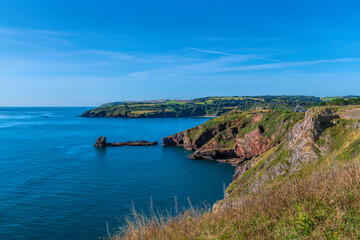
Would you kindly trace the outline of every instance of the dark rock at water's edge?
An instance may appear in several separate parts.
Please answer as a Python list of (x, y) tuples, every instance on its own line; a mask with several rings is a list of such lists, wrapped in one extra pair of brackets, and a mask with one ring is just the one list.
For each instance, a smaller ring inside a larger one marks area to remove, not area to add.
[(111, 143), (107, 143), (106, 141), (106, 137), (102, 137), (101, 135), (96, 141), (94, 145), (96, 147), (103, 147), (110, 146), (108, 147), (115, 146), (149, 146), (158, 145), (158, 141), (153, 142), (143, 141), (145, 140), (135, 141), (119, 142)]
[(152, 142), (150, 142), (142, 140), (140, 141), (135, 141), (119, 142), (111, 143), (107, 143), (107, 146), (149, 146), (158, 145), (158, 141)]
[(101, 137), (103, 136), (99, 137), (96, 141), (94, 145), (96, 147), (105, 147), (107, 145), (106, 141), (106, 137)]

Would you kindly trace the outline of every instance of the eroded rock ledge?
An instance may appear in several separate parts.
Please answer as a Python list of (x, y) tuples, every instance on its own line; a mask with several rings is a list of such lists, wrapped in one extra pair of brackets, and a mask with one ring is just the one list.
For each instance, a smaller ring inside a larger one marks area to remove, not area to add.
[(103, 147), (110, 146), (108, 147), (121, 146), (149, 146), (158, 145), (158, 141), (153, 142), (143, 141), (145, 140), (137, 141), (117, 142), (111, 143), (107, 143), (106, 138), (101, 136), (96, 141), (94, 145), (96, 147)]
[[(284, 131), (282, 128), (290, 127), (302, 117), (304, 113), (299, 113), (291, 112), (286, 114), (279, 111), (272, 111), (236, 112), (236, 111), (215, 119), (214, 119), (194, 128), (163, 138), (163, 144), (169, 146), (182, 146), (186, 149), (196, 151), (188, 157), (194, 159), (214, 160), (231, 164), (237, 166), (241, 163), (257, 156), (280, 143), (280, 135), (283, 135)], [(275, 120), (281, 120), (277, 124)], [(279, 127), (279, 131), (273, 131)]]

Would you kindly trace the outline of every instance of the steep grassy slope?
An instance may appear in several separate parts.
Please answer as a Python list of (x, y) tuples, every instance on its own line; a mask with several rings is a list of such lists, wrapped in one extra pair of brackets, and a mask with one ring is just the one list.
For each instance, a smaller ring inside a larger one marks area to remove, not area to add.
[(174, 218), (162, 219), (154, 218), (130, 223), (125, 230), (124, 239), (167, 239), (359, 239), (360, 235), (360, 115), (360, 106), (348, 106), (344, 107), (319, 107), (308, 110), (305, 114), (292, 112), (276, 111), (232, 112), (194, 128), (163, 139), (166, 145), (181, 145), (190, 149), (197, 149), (195, 153), (205, 152), (208, 159), (217, 159), (217, 154), (208, 155), (207, 151), (232, 151), (235, 157), (225, 154), (221, 157), (227, 157), (226, 161), (236, 165), (234, 180), (226, 190), (224, 199), (215, 204), (212, 210), (190, 210)]

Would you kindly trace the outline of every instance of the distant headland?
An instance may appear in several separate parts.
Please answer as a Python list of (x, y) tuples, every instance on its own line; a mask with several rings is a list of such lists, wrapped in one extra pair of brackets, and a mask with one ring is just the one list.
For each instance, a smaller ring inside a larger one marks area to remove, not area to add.
[(83, 113), (80, 117), (95, 117), (118, 118), (159, 118), (204, 117), (213, 117), (220, 116), (232, 110), (248, 111), (251, 110), (272, 110), (277, 109), (297, 111), (304, 111), (310, 107), (330, 105), (349, 105), (360, 104), (360, 98), (357, 96), (331, 97), (326, 97), (322, 98), (313, 96), (292, 95), (275, 96), (267, 95), (265, 96), (244, 96), (210, 97), (198, 98), (190, 100), (171, 100), (167, 99), (144, 101), (123, 101), (107, 103)]
[(318, 105), (321, 101), (321, 99), (317, 97), (307, 96), (252, 96), (242, 97), (235, 96), (231, 97), (210, 97), (198, 98), (190, 100), (162, 100), (140, 101), (116, 102), (104, 104), (98, 107), (83, 113), (80, 117), (95, 117), (130, 118), (164, 118), (191, 117), (219, 116), (232, 110), (273, 109), (283, 108), (296, 109), (305, 108)]

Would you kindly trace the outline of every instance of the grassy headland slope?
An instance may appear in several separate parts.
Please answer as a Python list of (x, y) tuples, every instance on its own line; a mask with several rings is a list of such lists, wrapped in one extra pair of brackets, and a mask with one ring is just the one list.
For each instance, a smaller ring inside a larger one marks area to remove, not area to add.
[(195, 159), (223, 160), (236, 166), (234, 180), (226, 190), (224, 199), (215, 204), (212, 210), (190, 210), (166, 221), (160, 218), (143, 219), (128, 224), (122, 235), (117, 235), (113, 239), (197, 239), (358, 239), (360, 235), (360, 167), (359, 163), (360, 147), (360, 106), (343, 106), (339, 107), (321, 107), (311, 108), (305, 113), (275, 110), (245, 112), (239, 111), (232, 111), (218, 118), (209, 121), (199, 126), (163, 139), (165, 145), (176, 145), (197, 151), (190, 156)]
[(172, 117), (188, 117), (211, 116), (219, 116), (234, 109), (240, 110), (261, 109), (295, 109), (306, 108), (317, 105), (321, 102), (320, 98), (305, 96), (257, 96), (253, 97), (213, 97), (199, 98), (191, 100), (160, 100), (136, 102), (117, 102), (105, 104), (97, 108), (85, 112), (80, 116), (85, 117), (108, 117), (131, 118), (149, 118)]

